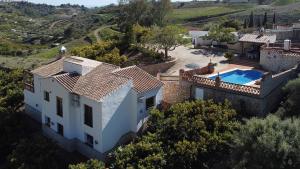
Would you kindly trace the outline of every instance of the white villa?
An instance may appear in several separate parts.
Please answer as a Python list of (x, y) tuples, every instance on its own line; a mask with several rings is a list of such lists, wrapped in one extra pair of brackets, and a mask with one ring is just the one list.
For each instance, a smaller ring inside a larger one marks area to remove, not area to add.
[(148, 116), (148, 110), (159, 105), (162, 100), (162, 89), (163, 83), (141, 69), (135, 66), (125, 68), (121, 68), (113, 65), (79, 57), (72, 56), (63, 58), (54, 62), (36, 69), (31, 72), (33, 76), (31, 84), (26, 83), (24, 92), (26, 108), (26, 112), (42, 123), (44, 133), (56, 141), (70, 151), (76, 150), (89, 157), (101, 158), (107, 152), (116, 146), (122, 137), (130, 133), (134, 133), (138, 132)]

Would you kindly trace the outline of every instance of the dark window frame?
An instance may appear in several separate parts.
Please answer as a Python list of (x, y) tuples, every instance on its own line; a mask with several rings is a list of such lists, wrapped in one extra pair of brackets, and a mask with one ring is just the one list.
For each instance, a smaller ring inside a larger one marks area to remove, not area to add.
[(85, 134), (85, 141), (86, 145), (87, 145), (92, 148), (94, 147), (94, 137), (86, 133)]
[(58, 123), (57, 124), (57, 133), (62, 136), (64, 136), (64, 126), (62, 124)]
[(59, 97), (56, 97), (56, 114), (61, 117), (63, 117), (63, 99)]
[(93, 127), (93, 109), (92, 107), (85, 104), (84, 107), (84, 124), (90, 127)]
[(50, 102), (50, 93), (48, 91), (44, 91), (44, 100), (48, 102)]
[(45, 116), (45, 125), (49, 127), (51, 127), (51, 118), (47, 116)]
[(146, 99), (146, 110), (148, 110), (154, 107), (155, 105), (155, 96), (151, 97)]

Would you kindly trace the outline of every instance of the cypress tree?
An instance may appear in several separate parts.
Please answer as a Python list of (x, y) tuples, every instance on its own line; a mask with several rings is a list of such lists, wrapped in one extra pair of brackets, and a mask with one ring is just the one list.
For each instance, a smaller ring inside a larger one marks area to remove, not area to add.
[(245, 17), (243, 27), (245, 30), (247, 27), (247, 19)]
[(265, 12), (263, 23), (263, 26), (266, 27), (267, 25), (267, 12)]
[(257, 23), (257, 27), (260, 28), (262, 26), (261, 21), (261, 20), (260, 16), (258, 16), (256, 21)]
[(276, 15), (274, 11), (273, 18), (273, 24), (276, 24)]
[(252, 11), (249, 17), (249, 27), (252, 28), (254, 27), (254, 20), (253, 11)]

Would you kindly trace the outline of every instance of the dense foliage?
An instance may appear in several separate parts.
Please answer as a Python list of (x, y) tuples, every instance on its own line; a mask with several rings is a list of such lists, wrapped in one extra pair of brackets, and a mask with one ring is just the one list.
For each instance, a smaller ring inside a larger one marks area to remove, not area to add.
[(138, 44), (144, 46), (150, 47), (155, 50), (163, 50), (165, 55), (165, 58), (168, 58), (168, 51), (173, 50), (177, 47), (181, 45), (187, 44), (188, 42), (187, 40), (182, 37), (186, 33), (185, 29), (182, 28), (178, 26), (172, 25), (161, 27), (154, 26), (150, 27), (143, 27), (137, 24), (133, 26), (133, 40), (134, 44)]
[(115, 159), (113, 163), (113, 168), (172, 168), (176, 169), (189, 168), (217, 168), (226, 163), (226, 156), (229, 152), (229, 142), (231, 142), (233, 137), (232, 133), (238, 128), (238, 123), (235, 119), (236, 112), (230, 108), (228, 102), (221, 104), (216, 104), (211, 101), (203, 101), (199, 100), (197, 101), (187, 102), (175, 105), (167, 111), (163, 112), (156, 110), (152, 112), (149, 124), (149, 133), (136, 142), (116, 150), (115, 154)]
[(105, 167), (104, 163), (101, 162), (97, 160), (91, 159), (84, 163), (80, 163), (75, 165), (71, 165), (70, 164), (69, 169), (105, 169)]
[(277, 112), (279, 114), (285, 117), (288, 116), (298, 116), (299, 118), (300, 112), (300, 106), (299, 102), (300, 98), (300, 78), (297, 78), (297, 79), (289, 81), (283, 89), (283, 90), (286, 94), (286, 97), (282, 104), (282, 105)]
[(127, 57), (125, 56), (121, 56), (118, 48), (116, 48), (116, 44), (110, 41), (102, 41), (93, 45), (75, 48), (71, 53), (74, 55), (84, 57), (91, 59), (100, 61), (117, 65), (122, 65), (127, 59)]
[(41, 136), (39, 129), (40, 125), (34, 122), (24, 115), (22, 111), (23, 101), (23, 71), (21, 70), (4, 71), (0, 70), (0, 142), (0, 166), (11, 169), (57, 169), (66, 168), (70, 161), (67, 156), (63, 158), (63, 151), (58, 148), (56, 144)]
[(132, 25), (135, 24), (139, 24), (143, 26), (148, 26), (156, 25), (163, 26), (165, 23), (165, 18), (172, 8), (170, 0), (122, 0), (120, 1), (121, 9), (119, 17), (119, 25), (122, 30), (130, 30)]
[(236, 31), (232, 28), (226, 28), (221, 25), (215, 25), (211, 27), (208, 34), (205, 38), (208, 39), (218, 42), (225, 42), (230, 43), (234, 41), (235, 37), (233, 33), (232, 32)]
[(246, 121), (246, 124), (241, 127), (241, 128), (235, 135), (233, 150), (233, 163), (232, 167), (238, 169), (275, 169), (284, 168), (295, 169), (300, 168), (300, 150), (299, 146), (300, 142), (300, 119), (292, 119), (282, 120), (274, 115), (270, 115), (264, 119), (260, 119), (254, 118)]

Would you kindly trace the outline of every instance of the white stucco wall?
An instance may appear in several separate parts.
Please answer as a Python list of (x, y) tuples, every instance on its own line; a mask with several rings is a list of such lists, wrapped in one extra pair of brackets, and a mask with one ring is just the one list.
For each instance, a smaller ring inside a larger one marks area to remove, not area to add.
[(277, 72), (287, 70), (293, 68), (299, 61), (300, 63), (300, 55), (285, 55), (284, 56), (283, 51), (273, 50), (261, 50), (260, 57), (260, 63), (263, 67), (263, 68), (273, 72)]
[(136, 94), (132, 87), (132, 80), (130, 82), (120, 88), (104, 98), (103, 97), (102, 106), (102, 152), (105, 152), (109, 150), (114, 147), (121, 137), (130, 131), (135, 132), (134, 123), (136, 119), (136, 106), (137, 108), (136, 99)]
[[(69, 92), (54, 79), (52, 78), (46, 78), (41, 81), (41, 90), (42, 96), (44, 91), (46, 91), (50, 93), (50, 100), (49, 102), (44, 100), (43, 96), (40, 98), (42, 102), (42, 120), (44, 124), (45, 122), (45, 116), (50, 117), (52, 123), (50, 128), (56, 131), (57, 131), (57, 123), (63, 125), (64, 129), (64, 137), (70, 139), (74, 138), (72, 136), (70, 121), (71, 121), (70, 112), (70, 106)], [(56, 97), (58, 97), (62, 98), (63, 102), (63, 117), (61, 117), (57, 115), (56, 104)]]
[[(45, 124), (45, 116), (50, 117), (54, 125), (50, 125), (52, 130), (57, 131), (57, 123), (63, 124), (64, 128), (64, 137), (71, 139), (78, 138), (81, 142), (85, 143), (86, 139), (86, 134), (93, 136), (94, 140), (94, 149), (100, 152), (102, 151), (101, 132), (101, 103), (87, 98), (80, 95), (80, 106), (75, 106), (71, 104), (71, 93), (68, 91), (53, 78), (49, 78), (42, 81), (42, 91), (46, 90), (46, 91), (50, 92), (50, 102), (44, 101), (43, 99), (43, 103), (42, 118)], [(93, 108), (93, 127), (90, 127), (84, 124), (84, 105), (87, 105)], [(57, 96), (63, 99), (63, 117), (58, 116), (56, 113), (56, 98)]]

